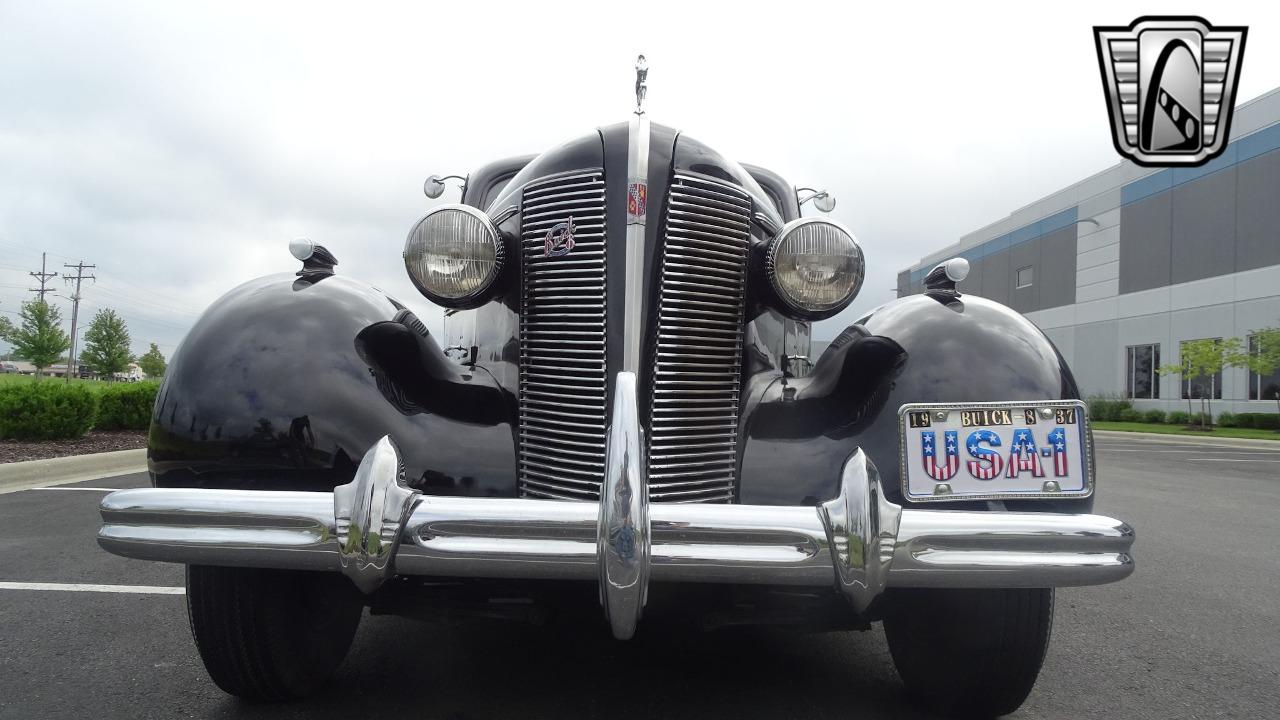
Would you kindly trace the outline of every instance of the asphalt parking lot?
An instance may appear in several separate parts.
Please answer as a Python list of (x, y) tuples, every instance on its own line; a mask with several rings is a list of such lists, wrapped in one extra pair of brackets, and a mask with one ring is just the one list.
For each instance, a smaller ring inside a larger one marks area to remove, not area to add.
[[(225, 696), (206, 677), (187, 629), (180, 567), (119, 559), (99, 550), (94, 539), (101, 488), (145, 486), (144, 474), (0, 495), (0, 718), (298, 717), (535, 718), (609, 717), (664, 718), (928, 718), (905, 700), (880, 631), (807, 635), (751, 630), (685, 635), (651, 631), (629, 644), (612, 641), (595, 617), (574, 632), (479, 622), (444, 626), (389, 617), (366, 617), (338, 680), (318, 698), (291, 705), (249, 705)], [(1280, 450), (1111, 436), (1099, 440), (1100, 490), (1095, 511), (1128, 519), (1138, 530), (1137, 573), (1119, 585), (1059, 590), (1054, 636), (1039, 684), (1016, 718), (1263, 718), (1280, 712)]]

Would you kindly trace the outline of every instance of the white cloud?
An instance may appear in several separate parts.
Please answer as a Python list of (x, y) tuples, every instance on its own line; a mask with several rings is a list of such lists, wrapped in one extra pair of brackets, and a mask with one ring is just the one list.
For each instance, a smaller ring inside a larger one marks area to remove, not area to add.
[[(868, 308), (893, 297), (896, 271), (963, 234), (1118, 161), (1110, 143), (1091, 32), (1092, 24), (1125, 24), (1146, 10), (1140, 3), (1073, 6), (992, 5), (708, 4), (653, 2), (639, 5), (446, 3), (393, 5), (222, 3), (201, 7), (184, 4), (7, 4), (0, 8), (0, 220), (0, 312), (15, 312), (43, 249), (59, 264), (81, 259), (98, 264), (99, 285), (86, 288), (86, 307), (114, 306), (127, 317), (140, 351), (153, 340), (170, 352), (196, 314), (223, 291), (254, 275), (292, 269), (287, 239), (304, 234), (334, 250), (341, 271), (387, 289), (439, 329), (439, 315), (406, 281), (398, 255), (406, 230), (430, 205), (419, 190), (429, 172), (466, 172), (498, 157), (543, 150), (595, 126), (625, 119), (632, 101), (632, 62), (640, 50), (650, 58), (649, 116), (681, 129), (736, 158), (770, 167), (797, 184), (828, 187), (840, 200), (834, 216), (854, 229), (866, 249), (870, 272), (862, 295), (849, 310), (814, 333), (824, 338)], [(1162, 12), (1207, 14), (1212, 22), (1251, 25), (1239, 97), (1245, 101), (1280, 84), (1279, 12), (1266, 4), (1198, 3), (1162, 7)]]

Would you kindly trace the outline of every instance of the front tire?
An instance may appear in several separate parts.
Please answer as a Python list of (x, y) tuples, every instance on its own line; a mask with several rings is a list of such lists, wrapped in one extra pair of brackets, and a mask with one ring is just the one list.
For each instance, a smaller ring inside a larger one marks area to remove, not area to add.
[(277, 701), (304, 697), (317, 691), (340, 665), (350, 646), (364, 609), (361, 598), (351, 582), (339, 574), (205, 566), (187, 566), (187, 603), (191, 629), (202, 661), (215, 684), (229, 694), (252, 700)]
[(1025, 701), (1035, 683), (1046, 653), (1051, 632), (1054, 598), (1054, 589), (924, 589), (898, 591), (885, 598), (891, 603), (884, 620), (885, 633), (896, 668), (908, 691), (934, 709), (951, 716), (990, 717), (1011, 713)]

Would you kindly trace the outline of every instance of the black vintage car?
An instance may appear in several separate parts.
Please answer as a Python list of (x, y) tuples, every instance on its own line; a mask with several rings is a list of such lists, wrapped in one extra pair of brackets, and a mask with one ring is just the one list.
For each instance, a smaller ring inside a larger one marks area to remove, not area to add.
[[(1031, 690), (1048, 644), (1055, 587), (1109, 583), (1131, 574), (1133, 530), (1121, 521), (1091, 514), (1095, 476), (1088, 419), (1071, 373), (1045, 335), (1015, 311), (956, 289), (968, 269), (960, 258), (941, 264), (926, 278), (926, 292), (886, 303), (847, 327), (812, 364), (806, 356), (809, 323), (847, 308), (864, 280), (863, 252), (847, 229), (822, 217), (801, 217), (799, 193), (774, 172), (733, 162), (702, 142), (649, 121), (639, 106), (629, 121), (590, 132), (540, 155), (497, 161), (467, 176), (461, 203), (437, 205), (410, 230), (403, 260), (416, 287), (467, 331), (446, 350), (411, 310), (371, 286), (335, 273), (336, 255), (306, 240), (292, 244), (302, 269), (246, 282), (209, 307), (177, 351), (157, 398), (148, 452), (154, 487), (111, 493), (102, 504), (101, 546), (123, 556), (186, 564), (190, 623), (202, 658), (215, 683), (236, 696), (277, 699), (310, 694), (338, 669), (364, 609), (421, 616), (466, 613), (537, 621), (593, 621), (580, 608), (599, 604), (614, 636), (630, 639), (641, 620), (693, 620), (700, 628), (768, 621), (808, 629), (857, 630), (883, 620), (893, 658), (907, 688), (950, 712), (1002, 713), (1015, 709)], [(427, 193), (438, 197), (444, 180), (432, 178)]]

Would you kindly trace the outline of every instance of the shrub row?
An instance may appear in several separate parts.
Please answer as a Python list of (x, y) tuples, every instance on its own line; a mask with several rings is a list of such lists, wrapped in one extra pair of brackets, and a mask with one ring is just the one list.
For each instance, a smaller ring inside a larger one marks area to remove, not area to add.
[[(1210, 423), (1207, 414), (1202, 412), (1171, 411), (1167, 413), (1157, 409), (1142, 411), (1133, 408), (1131, 400), (1102, 396), (1087, 399), (1090, 419), (1101, 421), (1140, 422), (1156, 424), (1185, 425), (1202, 425)], [(1223, 412), (1217, 417), (1216, 424), (1225, 427), (1254, 428), (1280, 430), (1280, 413), (1239, 413)]]
[(99, 401), (98, 417), (94, 427), (103, 430), (143, 430), (148, 429), (155, 401), (158, 385), (154, 383), (131, 383), (108, 386), (98, 393)]
[(95, 390), (82, 384), (46, 380), (27, 383), (13, 384), (0, 387), (0, 438), (39, 440), (63, 439), (80, 437), (91, 428), (115, 430), (146, 430), (149, 423), (158, 385), (150, 382), (109, 386)]
[(1219, 416), (1218, 424), (1227, 427), (1235, 427), (1280, 430), (1280, 414), (1272, 413), (1223, 413)]
[(1105, 396), (1097, 396), (1087, 399), (1088, 412), (1091, 419), (1099, 421), (1141, 421), (1141, 417), (1136, 420), (1129, 420), (1123, 415), (1134, 412), (1131, 400)]

